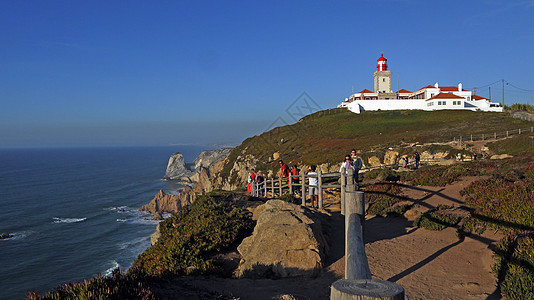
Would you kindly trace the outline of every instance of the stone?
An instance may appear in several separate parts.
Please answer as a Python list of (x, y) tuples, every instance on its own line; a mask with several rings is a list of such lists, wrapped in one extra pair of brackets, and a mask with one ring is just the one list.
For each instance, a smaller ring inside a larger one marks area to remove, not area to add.
[(378, 166), (382, 165), (381, 164), (380, 159), (376, 156), (372, 156), (368, 158), (368, 162), (371, 167)]
[(255, 208), (254, 217), (258, 219), (252, 235), (244, 239), (237, 249), (243, 258), (236, 273), (240, 277), (276, 277), (280, 278), (287, 277), (313, 277), (318, 275), (324, 263), (327, 247), (318, 216), (306, 208), (280, 200), (271, 200)]
[(499, 155), (494, 155), (489, 158), (493, 160), (500, 159), (504, 159), (513, 157), (512, 155), (506, 154), (503, 154)]
[(14, 236), (8, 233), (2, 233), (0, 236), (0, 240), (3, 239), (8, 239), (13, 237)]
[(280, 157), (280, 156), (279, 152), (274, 152), (272, 156), (274, 160), (278, 160)]
[(186, 186), (176, 195), (167, 194), (161, 190), (159, 191), (151, 201), (151, 202), (141, 207), (139, 210), (149, 212), (153, 214), (160, 213), (177, 213), (181, 210), (183, 206), (191, 204), (195, 200), (196, 196), (191, 187)]
[(178, 152), (175, 153), (170, 156), (164, 177), (164, 179), (171, 180), (178, 179), (185, 176), (191, 176), (192, 172), (187, 168), (182, 154)]
[(222, 149), (204, 151), (193, 161), (193, 165), (196, 171), (199, 171), (202, 167), (208, 169), (213, 166), (220, 161), (224, 159), (229, 155), (233, 148), (220, 148)]
[(395, 151), (386, 151), (385, 155), (384, 156), (384, 164), (389, 165), (393, 165), (397, 164), (397, 159), (399, 152)]

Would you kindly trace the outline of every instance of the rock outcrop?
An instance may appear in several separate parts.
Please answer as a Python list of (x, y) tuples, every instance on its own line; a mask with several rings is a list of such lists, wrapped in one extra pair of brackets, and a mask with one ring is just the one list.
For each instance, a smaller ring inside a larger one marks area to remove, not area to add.
[(188, 169), (185, 163), (184, 158), (182, 154), (178, 152), (177, 152), (173, 154), (172, 154), (169, 160), (165, 174), (164, 179), (172, 180), (177, 179), (184, 177), (190, 176), (194, 173)]
[(257, 207), (254, 211), (253, 218), (258, 220), (252, 236), (245, 238), (237, 248), (242, 257), (236, 276), (241, 277), (273, 277), (277, 278), (290, 277), (314, 277), (319, 273), (323, 266), (327, 248), (318, 215), (314, 215), (312, 211), (306, 208), (280, 200), (271, 200)]
[(177, 213), (181, 210), (183, 206), (191, 204), (195, 199), (195, 195), (192, 188), (188, 186), (186, 186), (176, 195), (167, 194), (161, 190), (160, 190), (150, 202), (149, 204), (143, 206), (138, 210), (149, 212), (153, 214), (160, 213)]
[(200, 170), (200, 168), (204, 168), (208, 169), (210, 168), (220, 161), (226, 158), (229, 154), (233, 148), (220, 148), (222, 149), (204, 151), (192, 162), (196, 172)]
[(3, 239), (8, 239), (13, 237), (14, 236), (8, 233), (2, 233), (0, 236), (0, 240)]

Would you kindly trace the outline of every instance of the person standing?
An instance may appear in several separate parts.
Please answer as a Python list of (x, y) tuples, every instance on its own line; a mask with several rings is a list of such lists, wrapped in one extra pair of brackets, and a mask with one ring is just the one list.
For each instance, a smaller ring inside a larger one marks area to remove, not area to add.
[(299, 179), (300, 169), (298, 169), (297, 165), (295, 165), (290, 169), (292, 176), (292, 183), (296, 185), (296, 186), (293, 187), (293, 191), (298, 195), (300, 190), (299, 185), (300, 181)]
[(290, 173), (289, 171), (289, 167), (281, 160), (279, 160), (280, 168), (281, 166), (280, 173), (280, 177), (285, 178), (283, 177), (288, 178)]
[(362, 159), (358, 156), (355, 149), (352, 149), (351, 152), (352, 163), (354, 168), (354, 182), (356, 185), (358, 190), (359, 186), (359, 172), (363, 167), (363, 163)]
[(417, 151), (414, 153), (414, 157), (416, 169), (420, 168), (419, 167), (420, 161), (420, 155)]
[(318, 173), (316, 171), (316, 167), (317, 166), (313, 165), (310, 168), (310, 172), (308, 172), (308, 175), (315, 175), (315, 177), (310, 177), (308, 178), (309, 184), (309, 194), (311, 201), (312, 208), (313, 207), (318, 208), (318, 176), (317, 178)]
[(262, 170), (258, 171), (256, 175), (256, 179), (258, 191), (258, 196), (262, 196), (263, 194), (264, 189), (263, 188), (263, 184), (265, 179), (261, 171)]
[(252, 186), (256, 179), (256, 175), (254, 171), (254, 169), (252, 169), (251, 172), (247, 181), (248, 183), (247, 191), (250, 195), (252, 192)]

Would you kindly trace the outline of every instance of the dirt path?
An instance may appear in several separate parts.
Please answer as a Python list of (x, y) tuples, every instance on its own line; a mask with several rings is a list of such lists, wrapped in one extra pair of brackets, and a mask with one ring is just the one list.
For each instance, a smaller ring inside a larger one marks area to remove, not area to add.
[[(373, 278), (388, 280), (398, 283), (406, 289), (406, 299), (500, 299), (499, 295), (495, 295), (496, 285), (496, 278), (490, 271), (493, 263), (492, 252), (488, 247), (493, 243), (499, 240), (501, 236), (490, 231), (482, 235), (473, 235), (459, 240), (453, 227), (440, 231), (431, 231), (412, 227), (417, 211), (422, 212), (441, 204), (460, 206), (464, 204), (459, 191), (477, 178), (471, 177), (445, 187), (403, 187), (404, 194), (416, 204), (413, 211), (406, 214), (407, 217), (368, 217), (365, 226), (365, 239), (367, 255)], [(228, 296), (243, 299), (329, 299), (331, 284), (344, 276), (344, 220), (339, 211), (339, 196), (332, 194), (325, 196), (325, 210), (329, 215), (325, 230), (331, 246), (326, 266), (321, 274), (316, 279), (306, 279), (300, 278), (273, 280), (233, 279), (210, 277), (185, 277), (174, 281), (175, 288), (181, 285), (200, 291), (213, 291)], [(173, 294), (171, 290), (167, 295)]]

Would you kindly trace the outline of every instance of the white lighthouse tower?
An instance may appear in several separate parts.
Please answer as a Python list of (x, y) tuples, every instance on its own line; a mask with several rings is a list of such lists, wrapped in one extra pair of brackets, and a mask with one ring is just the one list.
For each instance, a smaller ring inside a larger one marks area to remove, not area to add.
[(378, 99), (393, 99), (397, 96), (391, 91), (391, 71), (388, 70), (387, 59), (381, 53), (381, 57), (376, 61), (378, 62), (377, 67), (377, 71), (373, 74), (374, 80), (374, 92), (378, 94)]

